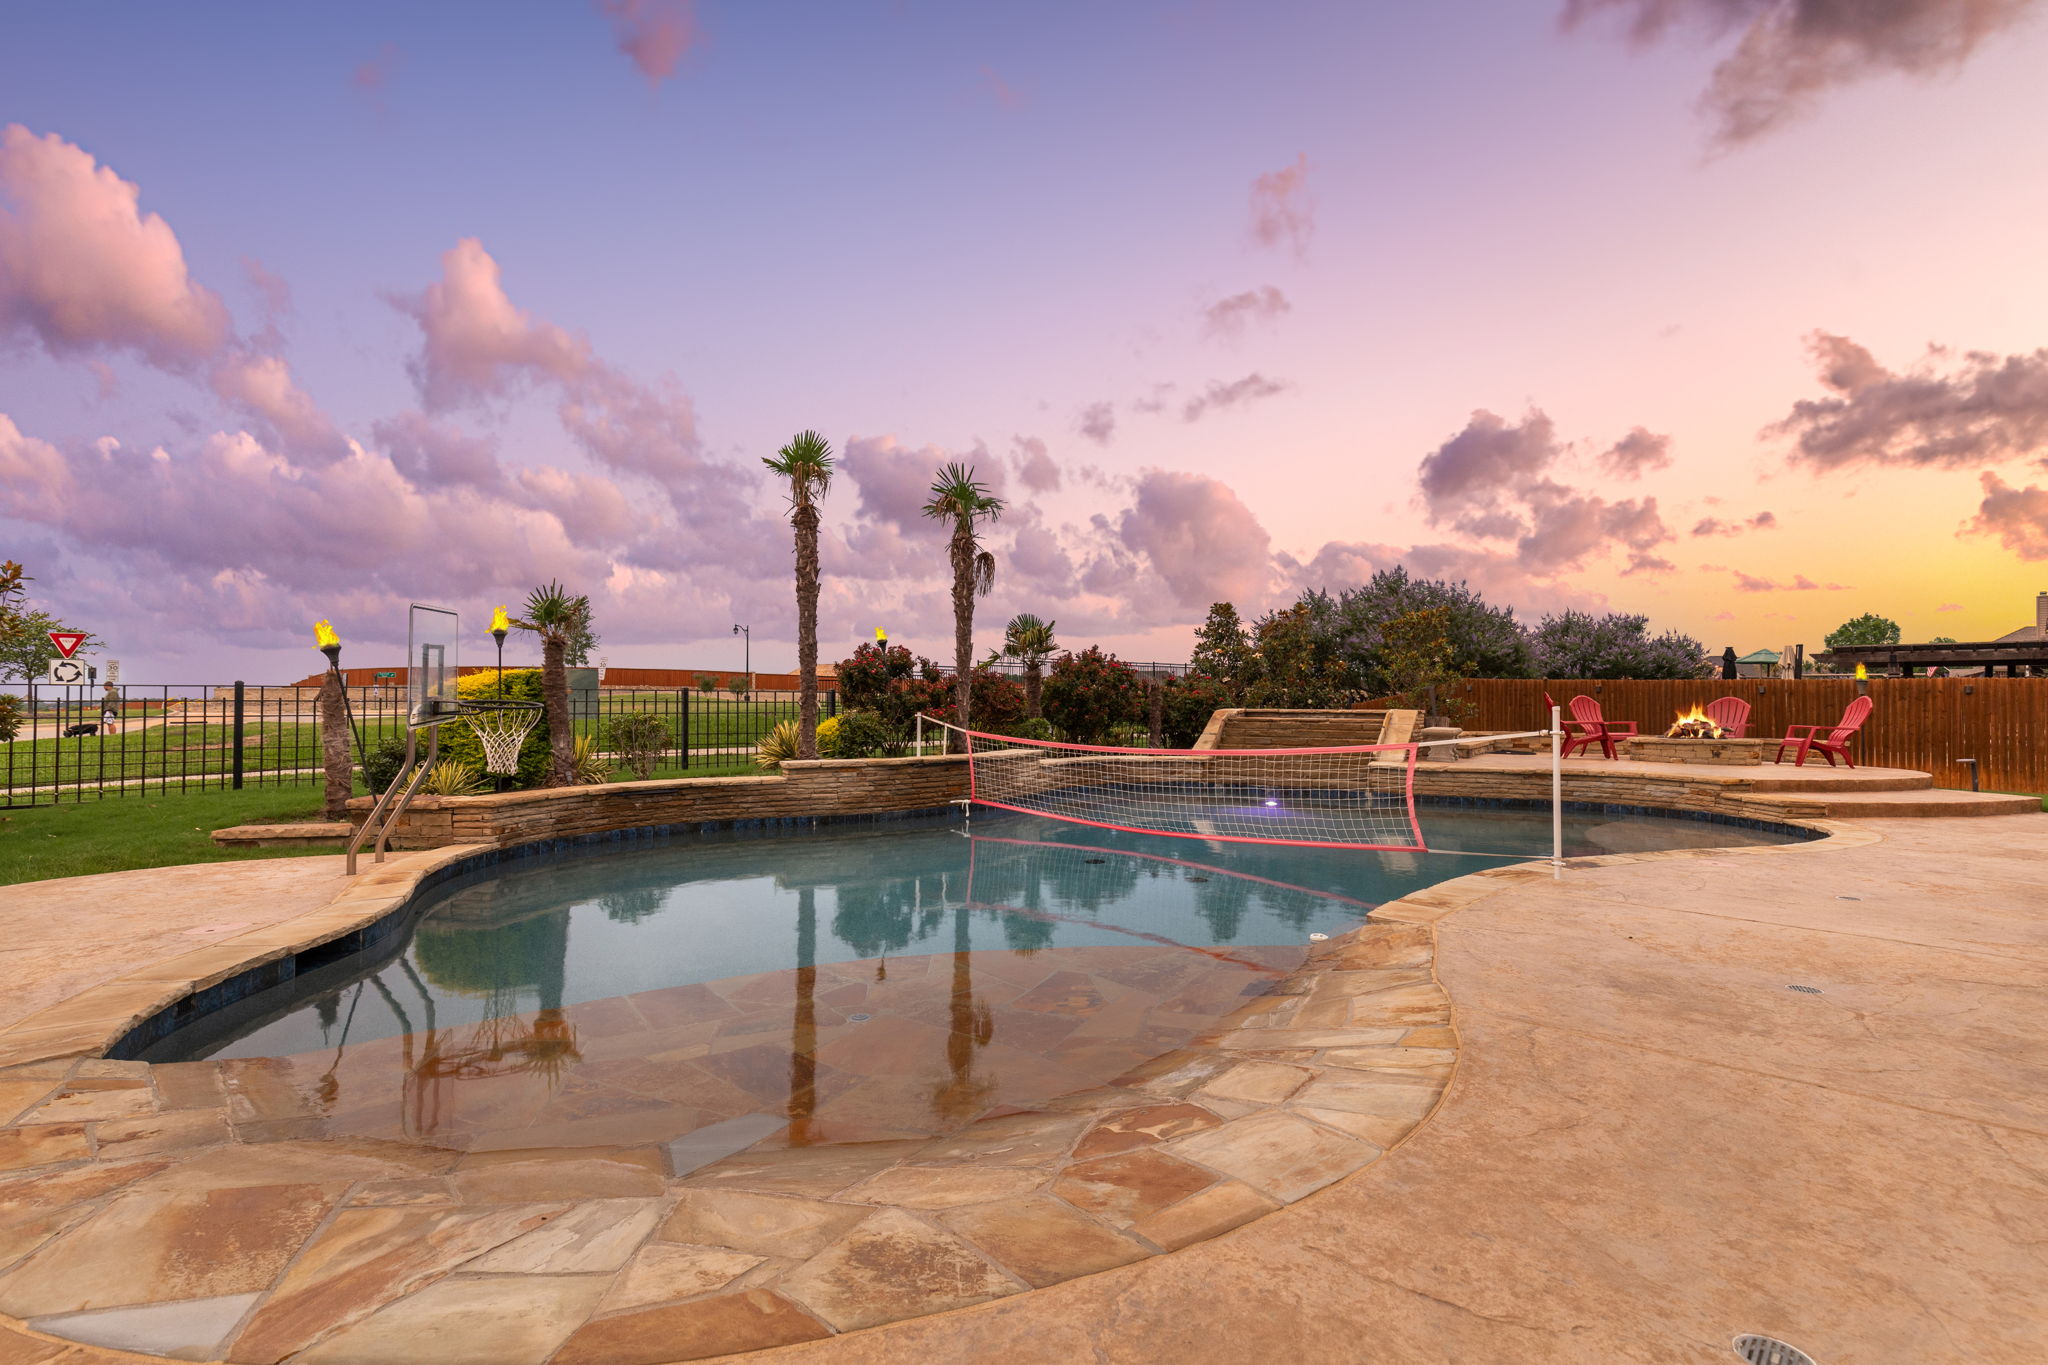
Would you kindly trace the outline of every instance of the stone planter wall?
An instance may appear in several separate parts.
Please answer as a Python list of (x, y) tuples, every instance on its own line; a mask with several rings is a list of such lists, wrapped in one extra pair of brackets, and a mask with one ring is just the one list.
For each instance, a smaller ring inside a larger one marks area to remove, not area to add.
[(1195, 747), (1202, 749), (1255, 749), (1348, 746), (1406, 742), (1406, 732), (1398, 738), (1386, 738), (1389, 717), (1413, 714), (1404, 712), (1290, 709), (1232, 708), (1217, 710)]
[[(418, 797), (407, 810), (391, 841), (398, 848), (429, 848), (460, 844), (509, 845), (647, 826), (896, 813), (942, 806), (967, 795), (967, 763), (962, 755), (917, 758), (789, 761), (780, 775), (657, 780), (459, 797)], [(375, 802), (363, 796), (349, 802), (348, 820), (359, 828)]]

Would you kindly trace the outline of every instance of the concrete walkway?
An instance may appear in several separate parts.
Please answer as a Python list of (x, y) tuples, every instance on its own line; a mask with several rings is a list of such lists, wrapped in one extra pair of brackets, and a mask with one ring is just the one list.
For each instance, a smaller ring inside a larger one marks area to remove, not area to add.
[(1495, 1362), (1729, 1362), (1733, 1335), (1758, 1330), (1795, 1343), (1824, 1365), (2035, 1365), (2048, 1357), (2048, 994), (2048, 814), (1997, 820), (1872, 822), (1881, 843), (1686, 858), (1569, 871), (1562, 883), (1519, 884), (1440, 921), (1437, 962), (1462, 1040), (1460, 1067), (1443, 1108), (1387, 1159), (1307, 1200), (1179, 1253), (978, 1308), (752, 1357), (785, 1365), (919, 1360), (1104, 1361)]

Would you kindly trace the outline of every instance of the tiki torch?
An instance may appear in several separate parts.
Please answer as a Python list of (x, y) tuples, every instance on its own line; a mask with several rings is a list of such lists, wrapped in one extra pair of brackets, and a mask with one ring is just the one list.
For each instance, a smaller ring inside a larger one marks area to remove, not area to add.
[(505, 640), (511, 627), (506, 606), (500, 605), (495, 610), (489, 632), (496, 642), (497, 658), (497, 697), (503, 700), (503, 649)]

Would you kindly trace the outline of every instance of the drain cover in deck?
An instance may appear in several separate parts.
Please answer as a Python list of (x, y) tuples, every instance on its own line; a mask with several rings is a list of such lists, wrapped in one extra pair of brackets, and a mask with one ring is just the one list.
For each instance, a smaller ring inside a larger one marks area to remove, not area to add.
[(1749, 1365), (1817, 1365), (1811, 1356), (1787, 1343), (1770, 1337), (1756, 1334), (1745, 1334), (1735, 1337), (1733, 1344), (1736, 1354)]

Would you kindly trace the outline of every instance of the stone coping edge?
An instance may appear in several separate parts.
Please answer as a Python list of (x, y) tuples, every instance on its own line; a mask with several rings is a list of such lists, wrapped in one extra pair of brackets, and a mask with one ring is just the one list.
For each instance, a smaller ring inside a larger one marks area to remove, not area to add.
[[(650, 1334), (679, 1348), (663, 1360), (695, 1359), (790, 1344), (987, 1302), (1163, 1254), (1222, 1234), (1340, 1181), (1404, 1142), (1446, 1103), (1460, 1057), (1454, 1015), (1436, 971), (1436, 921), (1553, 870), (1530, 864), (1482, 869), (1384, 903), (1358, 928), (1312, 947), (1303, 967), (1190, 1042), (1098, 1087), (1049, 1100), (1037, 1109), (985, 1117), (941, 1138), (742, 1152), (664, 1177), (636, 1151), (421, 1153), (458, 1199), (451, 1218), (503, 1209), (502, 1253), (467, 1245), (432, 1273), (385, 1287), (373, 1304), (315, 1313), (326, 1237), (348, 1241), (330, 1222), (312, 1229), (296, 1261), (204, 1355), (275, 1361), (344, 1337), (357, 1321), (453, 1274), (559, 1274), (542, 1246), (521, 1253), (524, 1235), (542, 1223), (619, 1217), (618, 1170), (637, 1159), (646, 1177), (644, 1242), (706, 1249), (762, 1201), (844, 1219), (838, 1232), (734, 1274), (711, 1288), (579, 1315), (550, 1355), (558, 1361), (644, 1360)], [(75, 1346), (95, 1315), (67, 1305), (47, 1266), (35, 1291), (16, 1291), (17, 1275), (94, 1221), (69, 1219), (0, 1277), (0, 1297), (40, 1294), (40, 1307), (6, 1306), (0, 1332)], [(65, 1102), (75, 1077), (88, 1076), (86, 1094), (125, 1084), (158, 1101), (148, 1063), (70, 1059), (63, 1066), (15, 1067), (10, 1074), (50, 1086), (49, 1096), (14, 1118), (13, 1128), (58, 1122), (38, 1110)], [(1567, 860), (1573, 868), (1878, 843), (1876, 831), (1816, 821), (1806, 844), (1614, 854)], [(405, 903), (464, 864), (482, 865), (474, 848), (418, 856), (389, 872), (381, 895)], [(556, 1165), (565, 1172), (603, 1164), (603, 1186), (579, 1191), (576, 1176), (558, 1177), (540, 1206), (520, 1169)], [(1001, 1178), (1001, 1184), (949, 1203), (923, 1197), (936, 1182)], [(366, 1179), (359, 1169), (339, 1207), (376, 1209), (372, 1188), (415, 1182)], [(297, 1161), (320, 1163), (323, 1144), (291, 1133), (269, 1141)], [(234, 1084), (224, 1076), (206, 1107), (234, 1124)], [(78, 1363), (151, 1358), (85, 1349)], [(69, 1179), (82, 1158), (83, 1154), (59, 1158), (51, 1179)]]

